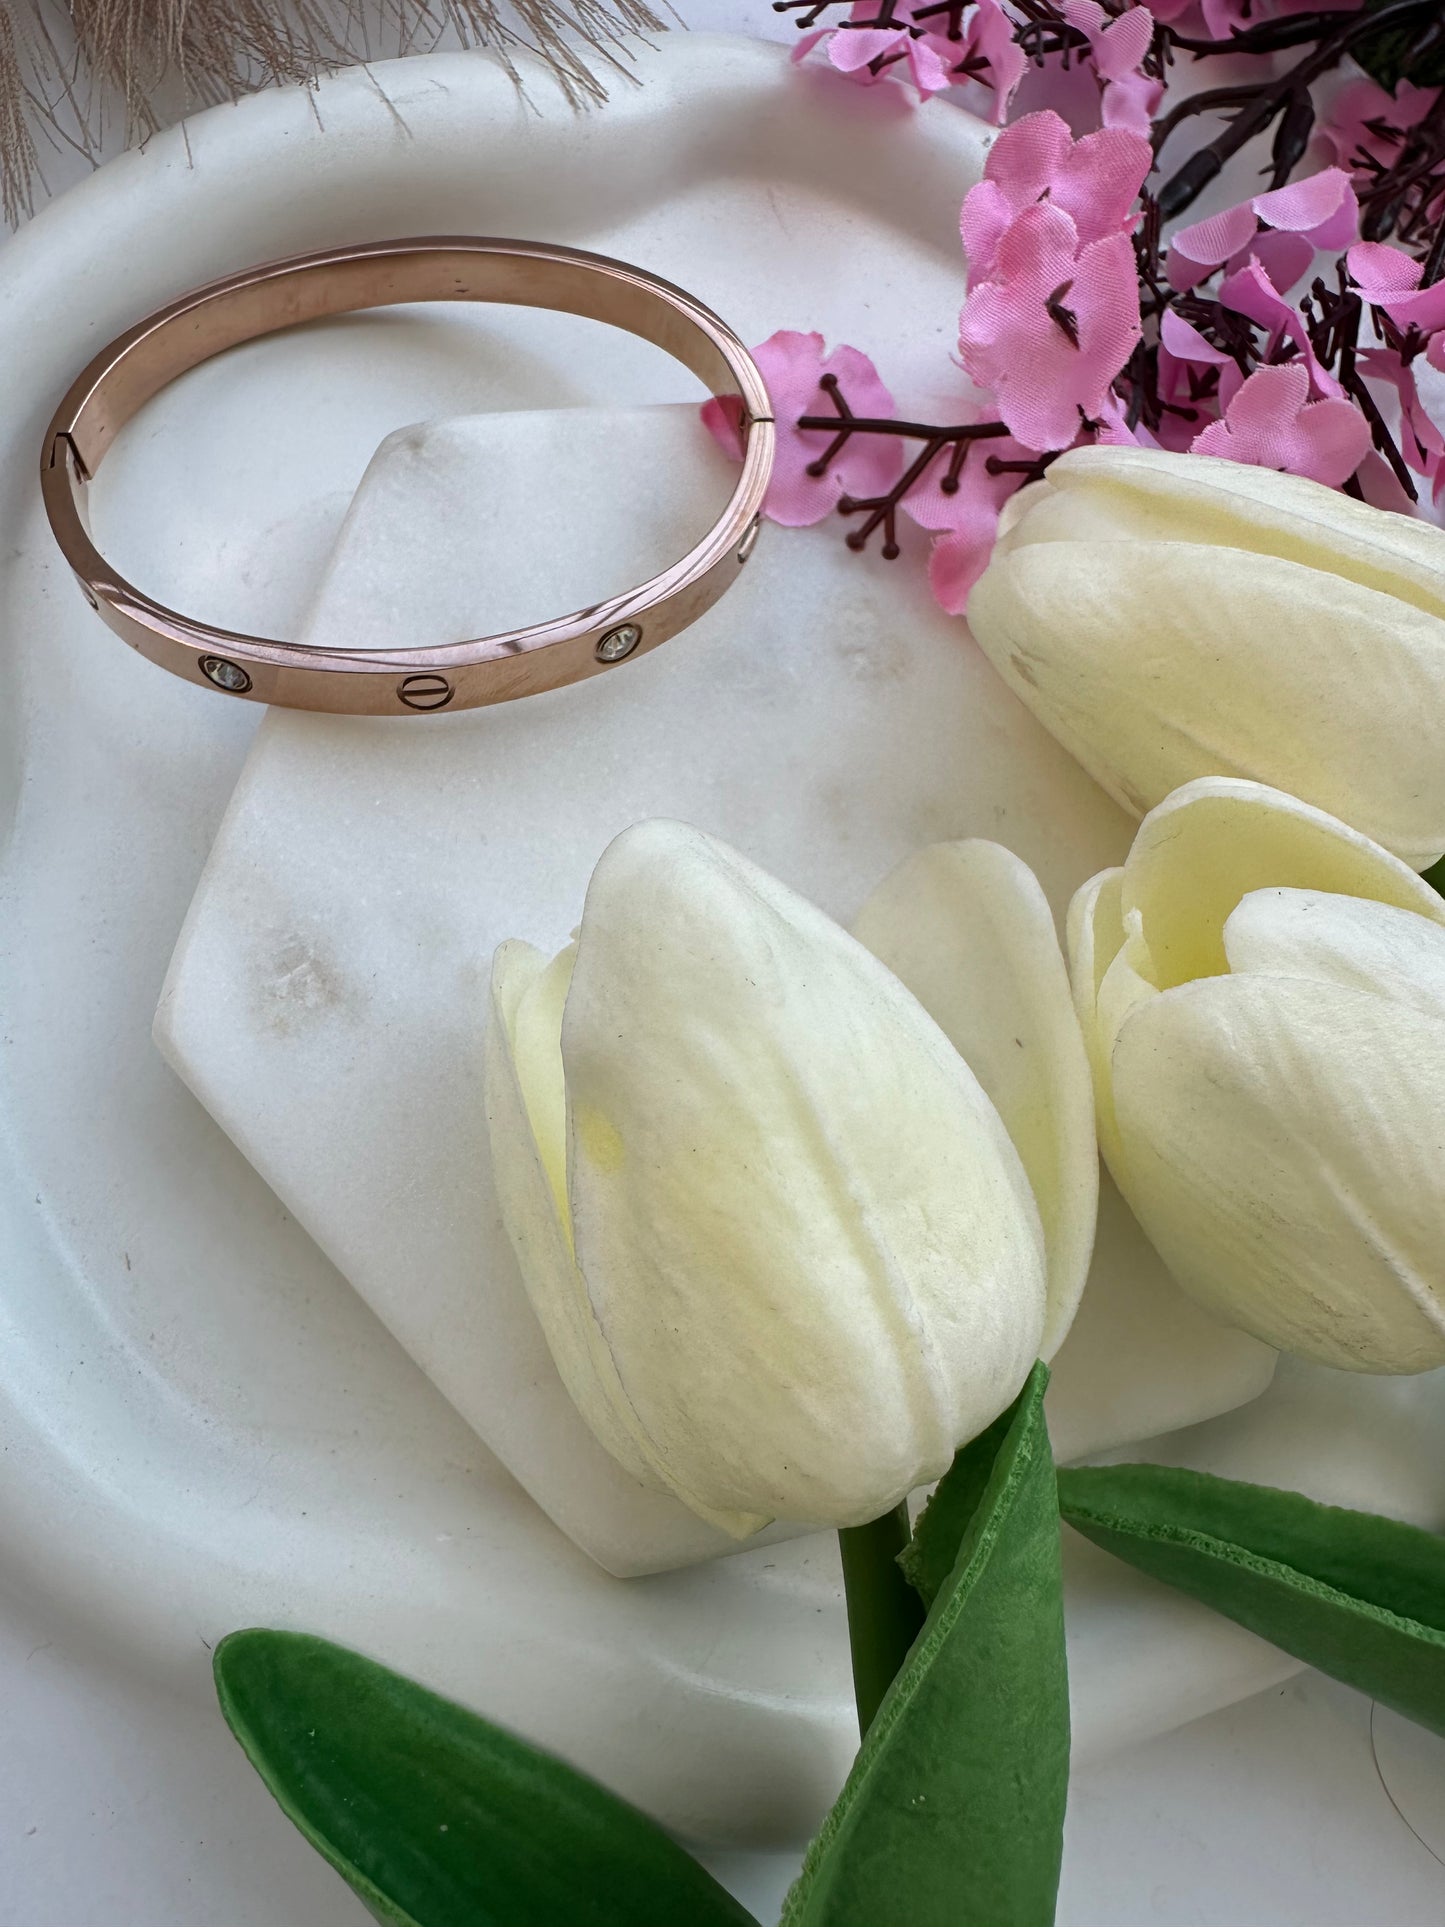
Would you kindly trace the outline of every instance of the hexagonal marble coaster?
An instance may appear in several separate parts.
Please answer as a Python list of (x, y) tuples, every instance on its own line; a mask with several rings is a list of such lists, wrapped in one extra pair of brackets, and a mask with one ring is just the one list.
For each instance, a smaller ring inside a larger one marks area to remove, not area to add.
[[(731, 1549), (674, 1501), (639, 1489), (598, 1446), (570, 1406), (523, 1292), (490, 1188), (479, 1057), (486, 974), (494, 944), (512, 935), (556, 947), (576, 922), (590, 868), (611, 836), (643, 815), (677, 815), (725, 837), (845, 921), (884, 873), (924, 841), (980, 834), (1008, 843), (1036, 868), (1057, 912), (1080, 882), (1127, 847), (1129, 823), (1003, 687), (959, 624), (932, 605), (918, 570), (849, 554), (835, 525), (804, 532), (770, 528), (734, 588), (692, 631), (611, 676), (493, 710), (396, 722), (272, 712), (259, 732), (177, 947), (156, 1020), (156, 1038), (169, 1060), (430, 1377), (560, 1526), (612, 1572), (658, 1571)], [(317, 594), (304, 639), (356, 648), (441, 643), (537, 620), (626, 588), (687, 549), (725, 500), (732, 473), (687, 405), (472, 415), (404, 429), (383, 443), (357, 492)], [(1080, 1456), (1189, 1424), (1249, 1400), (1268, 1382), (1274, 1354), (1203, 1316), (1172, 1284), (1116, 1195), (1106, 1190), (1093, 1279), (1050, 1390), (1050, 1422), (1061, 1457)]]

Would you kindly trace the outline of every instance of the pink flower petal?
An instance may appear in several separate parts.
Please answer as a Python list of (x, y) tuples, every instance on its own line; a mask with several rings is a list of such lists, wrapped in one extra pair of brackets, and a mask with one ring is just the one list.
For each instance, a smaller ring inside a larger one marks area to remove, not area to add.
[(978, 441), (971, 447), (959, 477), (958, 491), (945, 495), (939, 484), (948, 471), (946, 458), (941, 458), (917, 494), (906, 499), (903, 507), (917, 524), (936, 532), (929, 559), (929, 579), (937, 602), (952, 615), (965, 612), (969, 592), (987, 565), (997, 533), (998, 518), (1004, 502), (1022, 485), (1020, 473), (990, 474), (988, 466), (989, 457), (1007, 461), (1031, 460), (1034, 453), (1008, 437)]
[(1244, 0), (1203, 0), (1203, 14), (1208, 37), (1221, 39), (1250, 24), (1250, 9)]
[(1288, 304), (1269, 280), (1259, 263), (1251, 259), (1244, 267), (1226, 276), (1219, 288), (1219, 303), (1265, 327), (1282, 331), (1289, 312)]
[(1116, 17), (1092, 42), (1096, 66), (1102, 78), (1108, 81), (1117, 81), (1136, 71), (1150, 49), (1153, 37), (1154, 19), (1147, 6), (1139, 5)]
[(1147, 139), (1164, 92), (1163, 82), (1140, 75), (1129, 74), (1106, 85), (1103, 98), (1103, 120), (1106, 129), (1135, 132)]
[(1110, 17), (1098, 0), (1064, 0), (1063, 13), (1067, 23), (1088, 35), (1091, 40), (1102, 32)]
[(739, 396), (731, 396), (724, 398), (711, 397), (702, 406), (700, 412), (703, 423), (725, 454), (737, 461), (742, 460), (743, 448), (741, 431), (742, 405)]
[(1412, 515), (1416, 514), (1416, 507), (1400, 483), (1394, 471), (1377, 450), (1370, 448), (1355, 473), (1364, 499), (1369, 505), (1394, 512)]
[(1228, 426), (1240, 436), (1269, 434), (1278, 424), (1290, 424), (1309, 400), (1308, 373), (1298, 362), (1258, 369), (1247, 381), (1229, 411)]
[(1338, 395), (1343, 392), (1338, 381), (1320, 362), (1312, 344), (1301, 312), (1278, 292), (1258, 261), (1251, 260), (1245, 268), (1227, 276), (1220, 286), (1219, 297), (1221, 304), (1270, 330), (1269, 353), (1273, 354), (1284, 339), (1294, 342), (1317, 395)]
[(1393, 299), (1387, 306), (1387, 312), (1402, 326), (1413, 326), (1426, 335), (1432, 335), (1445, 327), (1445, 282), (1438, 282), (1411, 294)]
[(971, 283), (987, 278), (995, 263), (998, 246), (1014, 215), (1014, 211), (1003, 189), (997, 182), (985, 179), (974, 186), (964, 197), (960, 217), (960, 234)]
[[(1005, 120), (1014, 94), (1028, 67), (1027, 57), (1017, 43), (1014, 24), (996, 0), (979, 0), (969, 18), (963, 56), (983, 59), (988, 64), (990, 85), (993, 91), (993, 119), (1000, 125)], [(956, 43), (945, 43), (955, 56), (950, 65), (957, 66)]]
[(1384, 243), (1360, 242), (1350, 248), (1346, 256), (1347, 269), (1351, 278), (1367, 300), (1382, 305), (1397, 296), (1410, 292), (1418, 286), (1423, 270), (1422, 264), (1399, 249)]
[(1309, 372), (1300, 362), (1260, 368), (1249, 376), (1230, 403), (1223, 419), (1205, 428), (1192, 444), (1192, 451), (1297, 474), (1337, 487), (1360, 465), (1371, 445), (1370, 425), (1352, 404), (1339, 396), (1311, 402)]
[(969, 527), (941, 536), (931, 546), (929, 561), (929, 581), (935, 599), (948, 614), (963, 615), (972, 589), (986, 569), (996, 537), (1000, 510), (980, 508), (975, 522)]
[(951, 67), (929, 40), (911, 40), (908, 50), (908, 62), (912, 79), (920, 94), (926, 98), (949, 88), (952, 84)]
[(1393, 96), (1371, 78), (1354, 79), (1338, 92), (1320, 124), (1320, 134), (1332, 151), (1337, 165), (1350, 171), (1363, 182), (1373, 177), (1368, 162), (1388, 162), (1398, 154), (1400, 141), (1383, 135), (1380, 130), (1392, 128), (1401, 133), (1415, 126), (1434, 105), (1440, 90), (1433, 88), (1420, 88), (1402, 79)]
[(1303, 235), (1286, 231), (1266, 230), (1255, 235), (1247, 253), (1259, 263), (1273, 287), (1282, 295), (1287, 294), (1299, 281), (1312, 265), (1316, 251), (1310, 240)]
[(1165, 310), (1160, 327), (1160, 336), (1163, 347), (1178, 360), (1219, 367), (1232, 363), (1233, 358), (1224, 351), (1213, 347), (1198, 329), (1170, 308)]
[[(1445, 454), (1445, 437), (1425, 403), (1415, 371), (1417, 364), (1406, 365), (1393, 349), (1380, 348), (1365, 351), (1359, 358), (1359, 365), (1372, 379), (1387, 381), (1397, 392), (1401, 410), (1401, 432), (1397, 437), (1397, 443), (1408, 465), (1423, 474), (1431, 471), (1432, 464)], [(1438, 386), (1428, 372), (1425, 379), (1428, 388), (1433, 390)]]
[(1045, 200), (1071, 217), (1081, 245), (1129, 226), (1136, 197), (1153, 160), (1149, 141), (1139, 133), (1120, 128), (1105, 128), (1074, 142), (1059, 115), (1047, 110), (1024, 117), (1000, 134), (985, 163), (985, 178), (965, 197), (959, 226), (973, 284), (996, 275), (998, 249), (1012, 218)]
[(1351, 186), (1347, 191), (1336, 213), (1316, 227), (1306, 231), (1306, 238), (1319, 250), (1333, 252), (1343, 251), (1358, 238), (1360, 213), (1358, 201)]
[(1125, 412), (1117, 396), (1111, 391), (1106, 394), (1098, 412), (1099, 425), (1093, 438), (1098, 444), (1109, 446), (1128, 446), (1149, 445), (1152, 441), (1145, 430), (1131, 428), (1128, 424)]
[(990, 149), (985, 163), (984, 180), (995, 183), (1012, 209), (1019, 211), (1036, 201), (1053, 180), (1069, 154), (1073, 143), (1068, 126), (1058, 115), (1049, 110), (1025, 116), (1003, 131)]
[(1271, 228), (1303, 236), (1316, 248), (1343, 249), (1358, 233), (1358, 206), (1348, 174), (1333, 166), (1301, 180), (1229, 208), (1179, 231), (1172, 239), (1166, 267), (1172, 285), (1185, 292), (1207, 277), (1212, 270), (1251, 248), (1258, 219)]
[[(874, 60), (907, 47), (910, 37), (905, 29), (834, 31), (828, 47), (828, 58), (835, 68), (850, 75), (858, 75)], [(882, 76), (862, 75), (865, 80)]]
[(1221, 368), (1219, 391), (1216, 399), (1218, 411), (1222, 414), (1227, 413), (1228, 408), (1240, 390), (1246, 378), (1238, 363), (1231, 360)]
[[(826, 357), (821, 334), (781, 330), (751, 351), (767, 385), (778, 429), (774, 469), (763, 509), (770, 519), (785, 526), (808, 526), (826, 517), (844, 492), (865, 496), (885, 493), (902, 471), (901, 441), (890, 435), (856, 435), (822, 478), (807, 474), (808, 465), (829, 447), (830, 430), (799, 431), (795, 425), (802, 415), (832, 416), (836, 411), (820, 377), (835, 374), (855, 415), (886, 419), (895, 413), (893, 401), (870, 359), (859, 350), (842, 344)], [(720, 444), (736, 458), (740, 453), (737, 406), (713, 401), (703, 406), (703, 420)]]
[(1292, 465), (1293, 471), (1329, 486), (1340, 486), (1358, 467), (1371, 448), (1371, 427), (1356, 407), (1344, 397), (1329, 397), (1308, 403), (1296, 419), (1300, 440)]
[[(1186, 291), (1211, 272), (1247, 247), (1257, 231), (1257, 220), (1252, 206), (1243, 202), (1177, 231), (1171, 242), (1168, 261), (1169, 278), (1173, 286)], [(1180, 264), (1180, 271), (1176, 271), (1176, 256)]]
[[(997, 279), (971, 291), (960, 318), (959, 348), (965, 369), (976, 382), (994, 393), (1001, 418), (1024, 445), (1039, 450), (1068, 447), (1078, 435), (1081, 415), (1096, 417), (1111, 384), (1140, 336), (1138, 289), (1132, 246), (1124, 233), (1106, 236), (1079, 250), (1076, 229), (1064, 211), (1045, 202), (1025, 210), (1009, 228), (999, 249)], [(1059, 317), (1065, 309), (1070, 319), (1066, 326)]]
[(1351, 279), (1368, 302), (1385, 310), (1401, 327), (1414, 327), (1430, 337), (1445, 326), (1445, 283), (1438, 282), (1426, 288), (1419, 287), (1423, 265), (1398, 249), (1385, 244), (1360, 243), (1349, 250), (1346, 259)]
[[(1018, 475), (991, 473), (989, 459), (1032, 462), (1038, 451), (1025, 447), (1009, 435), (994, 436), (973, 441), (957, 475), (958, 487), (949, 493), (941, 486), (949, 471), (949, 451), (939, 456), (920, 484), (902, 501), (903, 510), (918, 526), (933, 532), (960, 532), (974, 525), (983, 504), (993, 515), (1018, 485)], [(980, 410), (967, 411), (982, 420), (991, 419)]]
[[(1254, 212), (1271, 227), (1302, 233), (1314, 231), (1330, 224), (1343, 208), (1353, 210), (1354, 195), (1348, 174), (1336, 167), (1329, 167), (1299, 181), (1254, 197), (1251, 204)], [(1320, 245), (1333, 245), (1323, 240)]]
[(1073, 218), (1083, 244), (1120, 230), (1128, 224), (1137, 195), (1152, 164), (1152, 150), (1147, 139), (1124, 128), (1106, 128), (1080, 138), (1050, 181), (1050, 198)]

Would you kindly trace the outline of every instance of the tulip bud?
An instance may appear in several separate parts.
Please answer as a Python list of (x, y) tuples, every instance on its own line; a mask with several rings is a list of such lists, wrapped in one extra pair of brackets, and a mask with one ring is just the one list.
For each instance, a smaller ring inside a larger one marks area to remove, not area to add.
[(525, 943), (503, 944), (494, 962), (486, 1097), (498, 1195), (529, 1295), (570, 1394), (600, 1440), (627, 1469), (740, 1536), (775, 1516), (837, 1527), (871, 1520), (947, 1467), (957, 1446), (987, 1426), (1014, 1398), (1039, 1350), (1047, 1297), (1045, 1241), (1026, 1171), (993, 1102), (941, 1030), (883, 963), (811, 905), (716, 840), (676, 823), (653, 821), (624, 832), (598, 862), (575, 943), (550, 963)]
[(1445, 1365), (1445, 1186), (1445, 904), (1407, 865), (1341, 822), (1287, 795), (1244, 780), (1207, 778), (1183, 787), (1144, 818), (1125, 864), (1083, 887), (1069, 912), (1069, 947), (1076, 1002), (1094, 1066), (1100, 1143), (1115, 1180), (1177, 1281), (1209, 1309), (1271, 1344), (1328, 1366), (1407, 1374)]
[(1129, 447), (1096, 446), (1068, 452), (1006, 506), (991, 563), (971, 593), (968, 614), (973, 634), (998, 671), (1036, 716), (1122, 806), (1139, 816), (1194, 778), (1214, 774), (1249, 777), (1297, 795), (1349, 823), (1418, 869), (1445, 853), (1445, 531), (1373, 508), (1309, 480), (1224, 460)]

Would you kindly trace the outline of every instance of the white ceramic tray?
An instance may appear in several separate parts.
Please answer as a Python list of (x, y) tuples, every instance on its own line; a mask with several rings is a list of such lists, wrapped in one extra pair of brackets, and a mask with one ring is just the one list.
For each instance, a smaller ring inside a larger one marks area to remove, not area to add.
[[(813, 325), (872, 347), (904, 395), (933, 386), (959, 289), (955, 208), (979, 155), (976, 130), (947, 108), (902, 124), (870, 97), (791, 77), (776, 49), (679, 37), (649, 60), (646, 85), (590, 120), (525, 108), (485, 59), (439, 55), (218, 111), (120, 161), (46, 212), (7, 249), (0, 299), (0, 638), (4, 651), (3, 1115), (9, 1156), (0, 1203), (0, 1421), (5, 1449), (0, 1538), (8, 1582), (43, 1614), (71, 1618), (127, 1663), (206, 1693), (206, 1644), (237, 1623), (300, 1624), (357, 1643), (565, 1751), (676, 1825), (711, 1837), (793, 1842), (815, 1822), (852, 1753), (845, 1641), (830, 1547), (807, 1540), (652, 1579), (614, 1582), (569, 1545), (432, 1387), (152, 1048), (149, 1024), (173, 947), (250, 742), (256, 715), (162, 677), (100, 632), (51, 552), (33, 476), (41, 429), (68, 375), (115, 330), (181, 287), (269, 255), (382, 233), (519, 230), (618, 252), (688, 283), (754, 339), (780, 324)], [(651, 357), (618, 337), (580, 354), (576, 332), (509, 318), (395, 315), (317, 329), (195, 372), (116, 451), (103, 477), (97, 523), (116, 560), (200, 614), (283, 631), (300, 620), (365, 462), (398, 423), (471, 409), (671, 399)], [(1088, 1555), (1076, 1564), (1070, 1603), (1078, 1732), (1095, 1751), (1170, 1725), (1279, 1677), (1286, 1663), (1231, 1628)], [(1332, 1489), (1331, 1466), (1359, 1473), (1359, 1455), (1323, 1449), (1353, 1427), (1377, 1455), (1354, 1496), (1431, 1514), (1439, 1503), (1438, 1454), (1416, 1423), (1429, 1386), (1348, 1388), (1296, 1373), (1247, 1415), (1207, 1427), (1198, 1451)], [(396, 346), (378, 382), (378, 338)]]

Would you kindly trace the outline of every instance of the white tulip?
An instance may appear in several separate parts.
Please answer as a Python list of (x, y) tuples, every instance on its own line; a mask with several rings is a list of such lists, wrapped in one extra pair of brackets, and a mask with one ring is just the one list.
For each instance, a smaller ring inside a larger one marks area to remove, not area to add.
[(1294, 798), (1243, 779), (1206, 778), (1183, 787), (1144, 819), (1123, 869), (1104, 872), (1078, 893), (1069, 916), (1069, 944), (1076, 1002), (1095, 1072), (1100, 1144), (1115, 1180), (1178, 1282), (1216, 1314), (1276, 1346), (1327, 1365), (1372, 1372), (1419, 1372), (1445, 1363), (1445, 902), (1406, 865), (1347, 825)]
[[(638, 1480), (671, 1491), (699, 1514), (742, 1536), (774, 1516), (836, 1526), (866, 1522), (947, 1467), (957, 1446), (983, 1429), (1013, 1399), (1039, 1350), (1050, 1289), (1040, 1215), (1019, 1153), (981, 1083), (914, 997), (871, 953), (806, 901), (717, 841), (679, 824), (653, 820), (623, 833), (596, 866), (576, 941), (551, 962), (527, 944), (505, 943), (494, 958), (487, 1103), (498, 1195), (530, 1298), (567, 1387), (598, 1439)], [(1052, 1014), (1069, 1004), (1056, 948)], [(1054, 1290), (1077, 1293), (1067, 1263)]]
[(1139, 816), (1189, 780), (1211, 774), (1248, 777), (1300, 796), (1361, 830), (1418, 869), (1445, 853), (1445, 532), (1429, 524), (1369, 507), (1312, 481), (1224, 460), (1134, 448), (1091, 447), (1068, 452), (1006, 506), (991, 564), (972, 592), (968, 614), (973, 634), (998, 671), (1036, 716), (1122, 806)]

